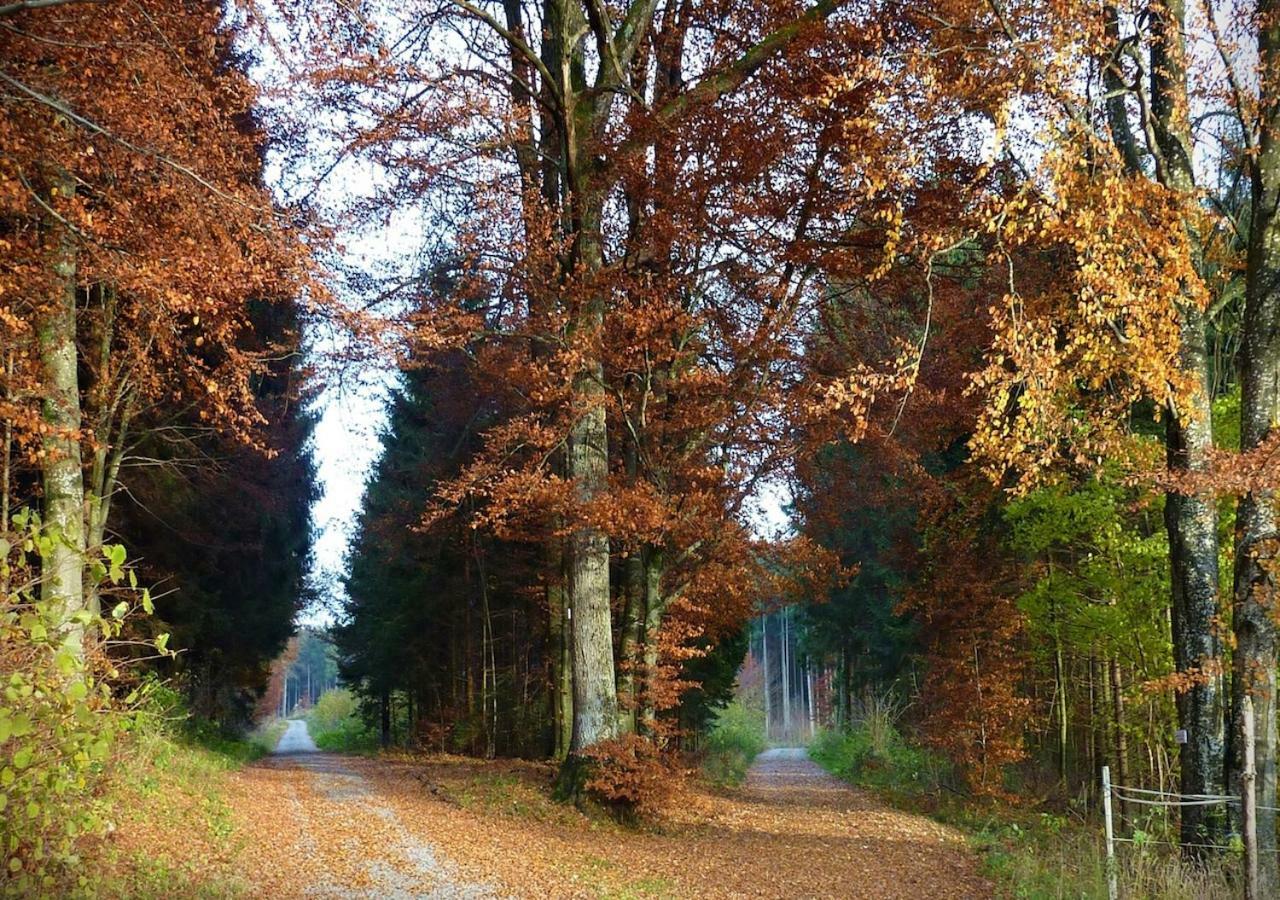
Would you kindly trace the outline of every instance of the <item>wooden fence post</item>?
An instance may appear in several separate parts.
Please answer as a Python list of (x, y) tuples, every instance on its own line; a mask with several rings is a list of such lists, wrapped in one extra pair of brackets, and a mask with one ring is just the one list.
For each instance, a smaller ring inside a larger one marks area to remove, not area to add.
[(1254, 711), (1251, 697), (1246, 693), (1243, 703), (1243, 742), (1244, 766), (1241, 780), (1243, 839), (1245, 874), (1244, 897), (1248, 900), (1259, 900), (1256, 790), (1255, 731)]
[(1112, 810), (1112, 793), (1109, 766), (1103, 765), (1102, 770), (1102, 795), (1106, 849), (1106, 868), (1108, 887), (1108, 893), (1110, 900), (1118, 900), (1119, 895), (1114, 845), (1114, 836)]

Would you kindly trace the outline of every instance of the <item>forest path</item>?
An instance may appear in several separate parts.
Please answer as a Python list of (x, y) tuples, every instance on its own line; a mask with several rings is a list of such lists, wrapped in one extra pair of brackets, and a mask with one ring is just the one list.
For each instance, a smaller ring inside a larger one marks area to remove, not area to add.
[(311, 737), (305, 720), (299, 719), (289, 720), (286, 731), (282, 735), (272, 753), (280, 755), (317, 752), (318, 748)]
[(246, 878), (254, 885), (252, 896), (349, 898), (490, 897), (570, 898), (753, 897), (782, 898), (980, 898), (994, 894), (958, 833), (931, 820), (894, 809), (828, 775), (796, 747), (762, 753), (741, 789), (717, 792), (690, 780), (666, 806), (668, 811), (649, 827), (626, 829), (547, 799), (554, 769), (550, 764), (466, 759), (454, 756), (361, 758), (324, 753), (273, 756), (236, 774), (230, 800), (245, 844)]
[[(487, 886), (464, 883), (451, 866), (438, 857), (436, 847), (419, 833), (408, 829), (373, 782), (360, 771), (365, 760), (316, 751), (303, 722), (293, 721), (274, 754), (244, 772), (237, 782), (233, 805), (250, 840), (246, 854), (253, 870), (245, 873), (255, 888), (252, 896), (326, 898), (387, 898), (391, 900), (446, 900), (495, 896)], [(310, 745), (310, 749), (283, 749), (292, 734), (295, 748)]]

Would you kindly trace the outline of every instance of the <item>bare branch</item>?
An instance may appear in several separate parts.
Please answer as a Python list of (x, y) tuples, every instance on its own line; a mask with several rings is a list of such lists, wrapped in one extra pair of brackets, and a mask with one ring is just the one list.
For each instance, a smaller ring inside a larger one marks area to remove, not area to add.
[(560, 94), (555, 80), (538, 54), (520, 37), (502, 24), (493, 16), (466, 0), (448, 0), (454, 5), (487, 25), (534, 66), (544, 80), (548, 90), (557, 103), (563, 108), (563, 98)]
[(20, 0), (16, 2), (0, 6), (0, 16), (8, 16), (24, 11), (67, 5), (75, 3), (100, 3), (104, 0)]

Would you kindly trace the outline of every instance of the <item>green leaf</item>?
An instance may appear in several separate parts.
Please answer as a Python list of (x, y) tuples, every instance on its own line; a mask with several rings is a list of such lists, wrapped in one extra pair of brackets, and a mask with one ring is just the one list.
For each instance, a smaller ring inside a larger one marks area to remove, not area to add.
[(114, 607), (112, 611), (112, 617), (116, 619), (122, 619), (128, 611), (128, 604), (126, 601), (122, 601)]
[(55, 664), (60, 673), (64, 675), (70, 675), (78, 668), (78, 661), (76, 655), (69, 649), (65, 647), (55, 655)]
[(141, 601), (144, 611), (149, 615), (154, 614), (154, 605), (149, 590), (144, 588), (142, 594)]
[(33, 752), (31, 745), (25, 745), (14, 754), (12, 761), (14, 768), (21, 770), (26, 768), (31, 764)]
[(113, 567), (122, 567), (126, 559), (126, 551), (124, 546), (120, 544), (115, 544), (104, 547), (104, 554), (109, 560)]
[(161, 633), (155, 640), (155, 645), (162, 654), (167, 652), (167, 644), (170, 636), (169, 633)]
[(81, 701), (88, 695), (88, 688), (82, 680), (78, 680), (71, 683), (67, 690), (68, 696), (74, 701)]

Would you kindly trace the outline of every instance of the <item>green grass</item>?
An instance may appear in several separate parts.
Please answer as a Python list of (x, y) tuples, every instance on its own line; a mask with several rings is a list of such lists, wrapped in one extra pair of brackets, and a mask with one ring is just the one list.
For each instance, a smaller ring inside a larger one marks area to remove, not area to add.
[(828, 730), (820, 732), (809, 745), (809, 755), (823, 767), (840, 778), (859, 785), (908, 796), (937, 791), (947, 769), (945, 762), (935, 755), (911, 744), (891, 725), (861, 724), (847, 732)]
[(272, 718), (260, 724), (246, 736), (246, 740), (253, 745), (264, 755), (274, 751), (288, 726), (288, 720), (279, 718)]
[(674, 884), (667, 879), (655, 876), (636, 878), (628, 878), (624, 865), (596, 856), (587, 856), (578, 870), (578, 880), (586, 885), (600, 900), (646, 900), (674, 896)]
[(752, 762), (766, 747), (763, 713), (750, 708), (735, 700), (719, 713), (706, 741), (702, 769), (704, 774), (712, 783), (723, 786), (736, 786), (742, 782)]

